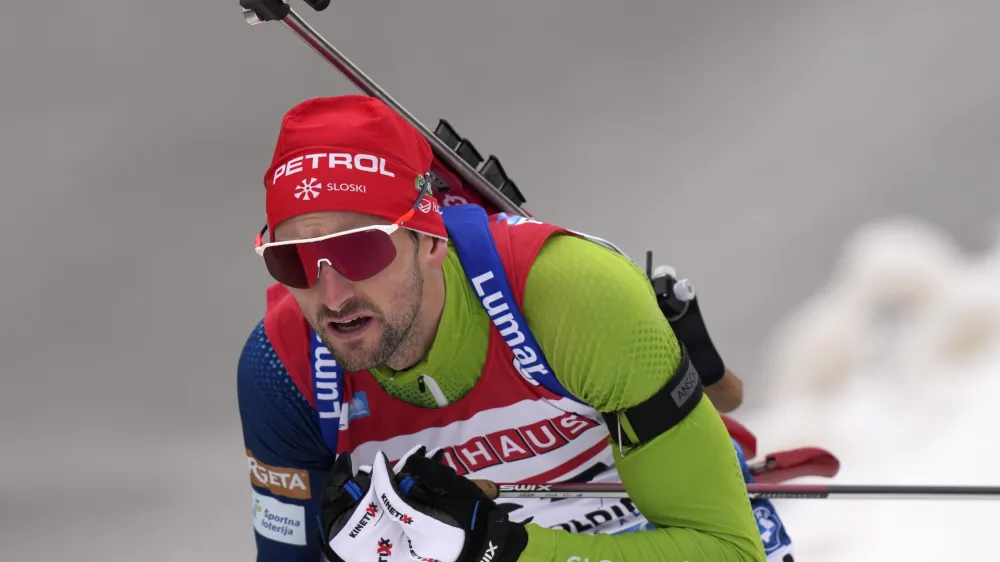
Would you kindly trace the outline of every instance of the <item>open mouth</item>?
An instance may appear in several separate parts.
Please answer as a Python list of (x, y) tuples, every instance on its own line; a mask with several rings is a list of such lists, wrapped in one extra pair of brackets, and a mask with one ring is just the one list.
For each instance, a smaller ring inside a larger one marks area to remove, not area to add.
[(349, 334), (358, 331), (365, 327), (371, 322), (372, 318), (367, 316), (360, 316), (342, 321), (329, 321), (328, 326), (335, 332), (343, 334)]

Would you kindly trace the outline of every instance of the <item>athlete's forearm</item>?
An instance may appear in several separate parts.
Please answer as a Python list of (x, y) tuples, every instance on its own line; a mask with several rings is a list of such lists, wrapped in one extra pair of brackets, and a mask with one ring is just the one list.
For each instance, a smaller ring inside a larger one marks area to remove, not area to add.
[(623, 484), (637, 507), (658, 529), (617, 535), (584, 535), (534, 526), (530, 527), (528, 547), (518, 562), (562, 562), (579, 560), (623, 562), (765, 561), (765, 555), (749, 502), (736, 454), (724, 425), (707, 398), (703, 398), (693, 412), (682, 422), (645, 445), (627, 452), (624, 458), (618, 457), (618, 446), (612, 445)]
[(723, 377), (714, 384), (705, 387), (705, 392), (719, 412), (726, 413), (732, 412), (742, 404), (743, 396), (743, 388), (742, 381), (726, 367)]

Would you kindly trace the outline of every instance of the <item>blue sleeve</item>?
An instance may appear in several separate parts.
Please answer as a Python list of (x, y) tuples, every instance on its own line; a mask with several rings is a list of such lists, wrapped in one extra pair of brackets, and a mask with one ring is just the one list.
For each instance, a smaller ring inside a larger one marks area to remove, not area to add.
[(273, 348), (260, 321), (247, 340), (239, 359), (237, 379), (238, 405), (244, 441), (247, 451), (253, 506), (253, 524), (257, 549), (257, 562), (316, 562), (322, 560), (317, 539), (319, 528), (319, 503), (323, 481), (335, 458), (323, 440), (317, 412), (298, 389)]

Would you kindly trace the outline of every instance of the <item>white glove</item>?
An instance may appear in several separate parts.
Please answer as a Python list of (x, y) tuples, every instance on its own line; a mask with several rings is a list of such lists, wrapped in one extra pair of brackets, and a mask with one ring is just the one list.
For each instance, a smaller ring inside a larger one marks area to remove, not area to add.
[(488, 497), (476, 482), (459, 475), (437, 455), (427, 456), (425, 447), (416, 447), (392, 468), (382, 453), (376, 455), (372, 476), (372, 485), (376, 490), (388, 517), (392, 517), (402, 525), (409, 550), (414, 559), (444, 562), (516, 562), (527, 546), (527, 532), (523, 524), (511, 522), (504, 511)]
[(401, 470), (408, 457), (416, 451), (424, 448), (417, 446), (398, 461), (390, 473), (388, 460), (380, 450), (376, 455), (372, 476), (372, 487), (378, 491), (378, 498), (388, 518), (398, 521), (404, 533), (408, 551), (414, 560), (433, 560), (439, 562), (454, 562), (458, 560), (465, 544), (465, 532), (457, 523), (445, 522), (451, 518), (432, 507), (416, 505), (404, 499), (399, 492), (395, 473)]
[(360, 471), (356, 474), (352, 470), (350, 455), (345, 453), (338, 457), (324, 484), (321, 507), (324, 530), (327, 540), (323, 553), (328, 562), (407, 562), (411, 560), (402, 527), (393, 518), (388, 516), (377, 496), (377, 492), (369, 472)]

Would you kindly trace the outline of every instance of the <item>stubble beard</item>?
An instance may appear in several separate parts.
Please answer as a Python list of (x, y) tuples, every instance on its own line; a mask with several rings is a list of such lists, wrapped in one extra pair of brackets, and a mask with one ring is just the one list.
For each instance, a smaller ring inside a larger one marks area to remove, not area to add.
[(321, 338), (341, 368), (346, 372), (359, 372), (385, 365), (394, 359), (408, 356), (416, 345), (424, 281), (422, 273), (414, 260), (406, 286), (401, 287), (387, 307), (394, 312), (387, 315), (381, 313), (369, 303), (359, 303), (360, 309), (375, 313), (371, 321), (379, 323), (382, 328), (381, 338), (372, 349), (363, 336), (358, 341), (338, 342), (339, 346), (322, 334)]

